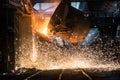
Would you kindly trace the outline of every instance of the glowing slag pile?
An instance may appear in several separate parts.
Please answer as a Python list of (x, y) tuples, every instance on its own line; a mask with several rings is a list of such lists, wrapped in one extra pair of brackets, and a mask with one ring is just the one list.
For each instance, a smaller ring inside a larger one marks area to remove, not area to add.
[[(45, 70), (48, 69), (66, 69), (83, 68), (95, 68), (99, 69), (101, 68), (109, 70), (117, 69), (120, 68), (119, 61), (119, 56), (116, 55), (120, 53), (120, 48), (119, 44), (117, 47), (113, 42), (115, 41), (111, 40), (106, 42), (109, 42), (103, 45), (103, 40), (102, 42), (100, 38), (98, 41), (100, 43), (97, 43), (92, 46), (77, 47), (69, 48), (63, 47), (59, 47), (55, 41), (53, 40), (50, 41), (52, 42), (45, 41), (41, 41), (38, 36), (34, 36), (35, 38), (34, 44), (34, 48), (35, 48), (33, 53), (36, 53), (34, 54), (25, 53), (19, 54), (19, 57), (17, 58), (16, 65), (17, 68), (33, 68)], [(32, 60), (31, 56), (32, 54), (34, 58), (33, 59), (35, 60)]]

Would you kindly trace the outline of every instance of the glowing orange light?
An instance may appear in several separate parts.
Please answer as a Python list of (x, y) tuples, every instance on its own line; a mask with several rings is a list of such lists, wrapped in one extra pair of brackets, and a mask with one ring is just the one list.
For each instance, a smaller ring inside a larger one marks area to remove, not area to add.
[(41, 36), (49, 38), (50, 34), (49, 31), (48, 24), (50, 20), (50, 17), (44, 18), (46, 19), (41, 19), (40, 16), (40, 14), (35, 14), (35, 12), (32, 16), (32, 27), (33, 31), (37, 33)]
[(43, 34), (44, 36), (49, 37), (48, 28), (48, 24), (50, 19), (45, 19), (47, 20), (44, 20), (43, 26), (41, 30), (39, 30), (39, 33)]
[(45, 27), (42, 32), (44, 35), (47, 35), (47, 27)]

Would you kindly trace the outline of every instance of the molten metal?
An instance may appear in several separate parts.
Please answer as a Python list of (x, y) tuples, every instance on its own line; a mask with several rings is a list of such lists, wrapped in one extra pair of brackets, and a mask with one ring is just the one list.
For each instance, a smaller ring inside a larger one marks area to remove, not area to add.
[(39, 18), (39, 14), (33, 14), (32, 17), (32, 19), (33, 31), (39, 34), (41, 35), (39, 36), (43, 35), (41, 36), (49, 37), (48, 29), (49, 31), (48, 26), (48, 25), (50, 18), (45, 19), (43, 20)]

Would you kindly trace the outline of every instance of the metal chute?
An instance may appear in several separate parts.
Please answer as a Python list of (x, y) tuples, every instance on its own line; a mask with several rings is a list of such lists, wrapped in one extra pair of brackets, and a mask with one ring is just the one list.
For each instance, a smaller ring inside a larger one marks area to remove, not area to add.
[(75, 44), (82, 41), (86, 36), (88, 33), (90, 29), (90, 25), (88, 19), (88, 17), (85, 17), (83, 12), (80, 11), (72, 7), (70, 4), (71, 3), (70, 0), (62, 0), (56, 9), (52, 16), (48, 25), (50, 30), (50, 32), (51, 32), (55, 35), (60, 37), (64, 40), (69, 42)]

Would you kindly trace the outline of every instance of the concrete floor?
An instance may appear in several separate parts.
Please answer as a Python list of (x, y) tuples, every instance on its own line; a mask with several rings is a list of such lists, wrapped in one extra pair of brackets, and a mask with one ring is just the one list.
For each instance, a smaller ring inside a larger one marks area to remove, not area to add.
[(21, 73), (15, 72), (17, 73), (5, 74), (3, 75), (2, 73), (0, 76), (0, 80), (120, 80), (120, 70), (108, 71), (104, 71), (100, 72), (96, 71), (93, 72), (93, 70), (81, 69), (68, 69), (62, 70), (64, 69), (61, 69), (57, 70), (42, 70), (44, 71), (40, 70), (30, 70), (20, 74)]

